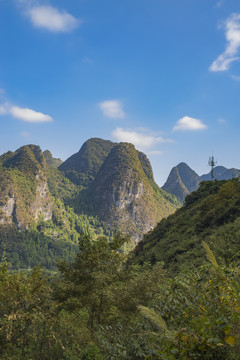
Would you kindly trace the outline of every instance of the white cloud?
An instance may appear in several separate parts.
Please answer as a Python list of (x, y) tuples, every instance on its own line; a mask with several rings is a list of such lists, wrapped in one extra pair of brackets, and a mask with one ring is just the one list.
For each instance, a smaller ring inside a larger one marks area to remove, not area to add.
[(34, 27), (42, 28), (54, 32), (69, 32), (75, 29), (79, 25), (80, 21), (70, 14), (65, 11), (61, 11), (49, 5), (47, 6), (37, 6), (31, 7), (25, 12), (30, 19)]
[(123, 111), (123, 107), (122, 103), (118, 100), (107, 100), (100, 103), (99, 102), (99, 106), (102, 111), (104, 115), (110, 118), (117, 119), (125, 118), (125, 112)]
[(40, 112), (37, 112), (31, 109), (25, 108), (21, 108), (16, 106), (12, 106), (9, 110), (9, 113), (14, 117), (26, 122), (34, 123), (38, 123), (47, 122), (53, 121), (52, 117), (48, 115), (44, 114)]
[(225, 29), (225, 35), (227, 42), (226, 50), (221, 54), (218, 57), (211, 65), (208, 70), (215, 72), (228, 70), (231, 63), (235, 61), (240, 59), (239, 55), (240, 43), (240, 14), (232, 14), (227, 20), (224, 25)]
[(127, 142), (131, 143), (137, 147), (139, 149), (147, 149), (152, 147), (160, 143), (168, 142), (172, 142), (172, 140), (168, 139), (164, 139), (163, 137), (159, 137), (147, 134), (148, 133), (143, 133), (131, 130), (126, 130), (122, 128), (116, 128), (112, 133), (113, 137), (118, 141), (123, 142)]
[(28, 108), (23, 108), (13, 105), (6, 101), (5, 102), (0, 104), (0, 116), (3, 115), (10, 115), (14, 117), (23, 121), (31, 123), (38, 123), (49, 122), (53, 121), (52, 117), (46, 114), (44, 114)]
[(183, 117), (176, 122), (178, 123), (174, 126), (173, 131), (193, 131), (206, 129), (207, 127), (201, 120), (187, 116), (185, 116)]

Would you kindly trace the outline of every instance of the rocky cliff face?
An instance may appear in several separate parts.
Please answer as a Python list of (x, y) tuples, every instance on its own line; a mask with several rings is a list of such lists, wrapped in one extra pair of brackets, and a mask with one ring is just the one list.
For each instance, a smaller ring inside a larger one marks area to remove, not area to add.
[(130, 234), (133, 240), (138, 241), (142, 238), (143, 234), (153, 228), (160, 219), (175, 210), (175, 206), (162, 197), (162, 202), (160, 201), (149, 182), (149, 180), (139, 158), (139, 154), (135, 149), (133, 145), (126, 143), (120, 143), (113, 148), (104, 162), (89, 190), (89, 196), (99, 217), (105, 221), (111, 226), (117, 227), (121, 232)]
[(32, 145), (21, 147), (15, 152), (10, 152), (3, 154), (0, 158), (0, 224), (10, 224), (14, 223), (21, 230), (28, 229), (31, 223), (38, 220), (41, 216), (44, 220), (48, 220), (52, 218), (53, 202), (48, 189), (46, 169), (47, 167), (45, 159), (39, 147)]

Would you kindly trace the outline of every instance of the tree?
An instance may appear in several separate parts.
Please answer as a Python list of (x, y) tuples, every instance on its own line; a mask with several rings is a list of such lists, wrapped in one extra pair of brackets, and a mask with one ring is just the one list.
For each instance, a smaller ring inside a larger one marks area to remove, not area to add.
[(93, 241), (88, 235), (82, 235), (79, 244), (79, 251), (75, 261), (70, 265), (63, 261), (59, 263), (59, 267), (62, 277), (56, 285), (56, 289), (55, 294), (56, 298), (61, 304), (63, 308), (73, 311), (77, 317), (81, 318), (84, 323), (86, 319), (86, 325), (92, 334), (100, 324), (108, 323), (114, 315), (115, 309), (115, 292), (117, 284), (123, 279), (123, 269), (125, 261), (125, 255), (119, 250), (127, 239), (118, 233), (114, 239), (110, 241), (105, 237), (100, 237), (97, 241)]

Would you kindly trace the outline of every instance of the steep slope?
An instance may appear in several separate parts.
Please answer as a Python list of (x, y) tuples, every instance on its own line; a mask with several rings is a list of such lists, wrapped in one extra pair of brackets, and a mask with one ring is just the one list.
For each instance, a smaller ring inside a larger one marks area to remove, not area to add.
[(163, 186), (162, 189), (171, 194), (175, 195), (178, 199), (179, 201), (183, 202), (186, 196), (187, 195), (198, 188), (200, 181), (200, 177), (185, 163), (181, 163), (172, 169), (166, 182)]
[(167, 180), (167, 181), (162, 188), (164, 190), (171, 194), (175, 195), (178, 199), (179, 201), (183, 202), (185, 198), (189, 193), (188, 189), (186, 187), (183, 183), (179, 174), (178, 168), (176, 167), (174, 167), (171, 171)]
[(198, 190), (186, 197), (185, 205), (168, 218), (161, 221), (152, 232), (148, 233), (136, 248), (134, 261), (140, 263), (143, 261), (150, 261), (153, 263), (157, 261), (164, 261), (166, 267), (176, 272), (187, 267), (191, 264), (195, 266), (202, 264), (204, 257), (204, 253), (202, 247), (202, 241), (206, 241), (210, 246), (216, 256), (224, 258), (225, 261), (229, 261), (233, 258), (240, 258), (240, 252), (239, 242), (240, 236), (240, 183), (238, 179), (234, 179), (227, 181), (214, 181), (202, 182)]
[(22, 147), (15, 152), (8, 152), (0, 157), (0, 224), (16, 224), (19, 229), (24, 230), (28, 228), (33, 221), (37, 221), (41, 216), (45, 221), (52, 218), (53, 204), (52, 198), (49, 192), (47, 180), (47, 168), (46, 161), (40, 148), (40, 147), (33, 145), (28, 145)]
[[(129, 233), (133, 239), (137, 241), (142, 238), (143, 234), (154, 226), (158, 220), (172, 213), (176, 208), (176, 202), (172, 198), (172, 204), (167, 194), (159, 189), (154, 182), (150, 163), (144, 154), (140, 154), (135, 150), (134, 146), (128, 143), (121, 143), (113, 147), (98, 173), (94, 181), (88, 191), (86, 197), (91, 200), (95, 211), (99, 218), (105, 221), (111, 226), (117, 227), (124, 233)], [(139, 156), (143, 162), (140, 161)]]
[(88, 140), (83, 144), (78, 153), (75, 154), (68, 158), (64, 163), (59, 166), (59, 170), (63, 171), (66, 176), (75, 184), (87, 186), (93, 181), (101, 166), (111, 150), (116, 144), (110, 141), (105, 140), (98, 138), (93, 138)]
[(49, 167), (53, 168), (57, 168), (64, 162), (59, 158), (53, 158), (53, 157), (50, 151), (49, 150), (45, 150), (43, 153), (44, 156)]

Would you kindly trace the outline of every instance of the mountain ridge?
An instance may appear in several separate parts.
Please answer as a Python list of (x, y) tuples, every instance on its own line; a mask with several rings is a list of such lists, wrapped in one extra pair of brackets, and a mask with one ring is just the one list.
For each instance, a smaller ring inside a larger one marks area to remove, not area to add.
[[(200, 176), (185, 163), (182, 162), (172, 169), (165, 183), (162, 187), (163, 189), (171, 194), (176, 196), (180, 202), (183, 202), (187, 195), (188, 195), (197, 189), (202, 181), (206, 181), (211, 180), (211, 172)], [(240, 176), (240, 170), (234, 168), (228, 169), (222, 166), (216, 166), (214, 169), (214, 180), (229, 180), (236, 177)]]

